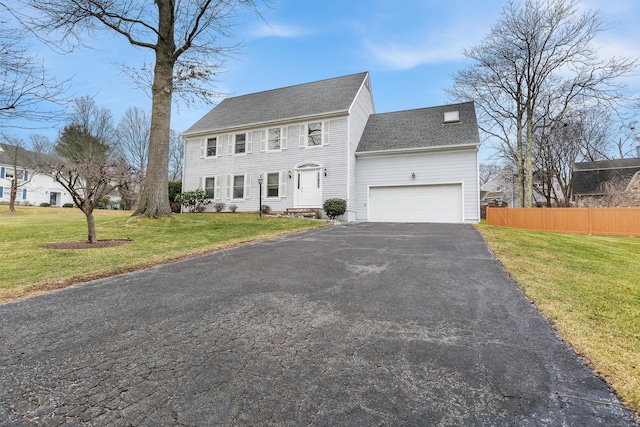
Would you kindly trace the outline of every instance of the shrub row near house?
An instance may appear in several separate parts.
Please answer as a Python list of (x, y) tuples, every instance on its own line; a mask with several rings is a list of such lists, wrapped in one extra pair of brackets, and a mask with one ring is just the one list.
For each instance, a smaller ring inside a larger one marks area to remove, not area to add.
[[(206, 206), (212, 204), (212, 202), (205, 191), (201, 189), (197, 189), (193, 191), (189, 191), (178, 194), (175, 197), (175, 203), (176, 203), (182, 206), (189, 212), (204, 212)], [(213, 202), (213, 207), (216, 212), (222, 212), (227, 207), (225, 203), (221, 202)], [(235, 213), (238, 207), (236, 204), (232, 204), (228, 206), (229, 212)], [(175, 213), (176, 211), (171, 208)]]

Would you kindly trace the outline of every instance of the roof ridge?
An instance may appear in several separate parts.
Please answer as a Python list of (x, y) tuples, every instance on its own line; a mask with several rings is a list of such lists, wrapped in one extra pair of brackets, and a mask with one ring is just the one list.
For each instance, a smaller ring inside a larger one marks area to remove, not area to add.
[(263, 90), (258, 91), (240, 95), (224, 98), (222, 102), (228, 100), (240, 98), (253, 95), (261, 94), (295, 88), (326, 82), (333, 80), (338, 80), (356, 76), (361, 75), (365, 75), (369, 73), (367, 71), (362, 72), (322, 79), (309, 82), (296, 84), (275, 88)]

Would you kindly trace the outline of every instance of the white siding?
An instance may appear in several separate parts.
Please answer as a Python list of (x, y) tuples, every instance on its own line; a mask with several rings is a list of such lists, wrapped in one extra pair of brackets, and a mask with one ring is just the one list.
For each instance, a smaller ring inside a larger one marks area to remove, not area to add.
[[(33, 174), (27, 169), (29, 173), (27, 181), (19, 181), (19, 186), (17, 192), (16, 203), (24, 205), (33, 205), (37, 206), (42, 203), (50, 203), (50, 195), (52, 192), (60, 194), (57, 200), (57, 206), (62, 206), (68, 203), (73, 203), (73, 199), (64, 188), (51, 177), (43, 174)], [(0, 203), (9, 203), (10, 197), (11, 179), (4, 178), (0, 178), (0, 185), (3, 189), (0, 199)], [(23, 189), (27, 189), (26, 199), (22, 199)], [(0, 165), (0, 167), (7, 169), (12, 168), (12, 166), (6, 165)]]
[[(479, 221), (479, 193), (477, 169), (477, 149), (473, 149), (415, 154), (393, 155), (366, 157), (357, 157), (357, 219), (367, 221), (367, 202), (368, 190), (370, 186), (408, 185), (462, 183), (464, 208), (463, 213), (463, 221), (469, 223), (475, 223)], [(415, 172), (415, 178), (411, 177)]]
[[(348, 116), (329, 119), (329, 145), (309, 148), (299, 147), (299, 126), (316, 120), (312, 119), (248, 129), (241, 129), (223, 133), (234, 134), (243, 132), (252, 133), (253, 149), (251, 153), (240, 155), (229, 155), (227, 143), (222, 145), (224, 151), (220, 157), (212, 158), (200, 158), (200, 143), (202, 137), (188, 139), (186, 143), (183, 191), (189, 191), (198, 188), (201, 176), (220, 176), (222, 188), (227, 188), (228, 175), (251, 173), (250, 198), (243, 201), (229, 200), (225, 191), (222, 192), (221, 203), (238, 205), (238, 212), (257, 212), (259, 205), (257, 180), (260, 173), (271, 173), (287, 171), (286, 181), (281, 183), (283, 189), (286, 189), (286, 195), (277, 199), (263, 200), (263, 204), (269, 205), (273, 211), (283, 211), (293, 206), (294, 200), (293, 194), (294, 190), (295, 165), (312, 162), (320, 164), (325, 168), (327, 175), (322, 177), (322, 200), (337, 197), (347, 199), (348, 195), (345, 184), (347, 180), (347, 157), (345, 153), (347, 144)], [(280, 151), (261, 151), (258, 136), (262, 131), (277, 126), (286, 127), (287, 148)], [(209, 205), (206, 210), (213, 211), (213, 207)], [(290, 170), (292, 178), (287, 177)]]
[(367, 77), (353, 103), (350, 110), (349, 133), (349, 143), (347, 147), (346, 157), (348, 161), (347, 166), (347, 173), (348, 179), (347, 184), (348, 188), (347, 205), (347, 211), (346, 215), (348, 220), (352, 221), (356, 219), (357, 199), (356, 172), (356, 162), (355, 153), (370, 114), (376, 113), (371, 92), (369, 77)]

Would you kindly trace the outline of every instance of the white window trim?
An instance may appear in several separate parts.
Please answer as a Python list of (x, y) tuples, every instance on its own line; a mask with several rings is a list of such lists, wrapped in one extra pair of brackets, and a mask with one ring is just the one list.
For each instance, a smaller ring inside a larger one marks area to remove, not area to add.
[[(311, 121), (304, 124), (299, 124), (299, 147), (307, 149), (315, 149), (324, 147), (330, 145), (330, 120), (318, 120), (316, 121)], [(309, 145), (309, 135), (308, 137), (309, 124), (313, 123), (321, 123), (322, 127), (321, 134), (321, 144), (317, 145)]]
[[(229, 155), (238, 156), (245, 156), (252, 153), (252, 139), (253, 131), (247, 131), (243, 132), (239, 132), (228, 135), (228, 149)], [(245, 151), (242, 153), (236, 153), (236, 136), (245, 134)]]
[[(262, 190), (262, 195), (263, 199), (268, 200), (280, 200), (286, 197), (288, 170), (282, 170), (280, 171), (273, 171), (263, 172), (262, 175), (265, 180)], [(278, 174), (278, 197), (268, 197), (268, 174)]]
[[(247, 173), (243, 174), (229, 174), (227, 177), (227, 199), (233, 201), (243, 201), (251, 199), (251, 185), (252, 187), (251, 178), (251, 173)], [(234, 178), (238, 176), (244, 176), (244, 181), (243, 198), (234, 198)]]
[[(222, 135), (213, 135), (206, 137), (202, 138), (200, 144), (200, 158), (210, 159), (214, 159), (222, 156)], [(216, 137), (216, 156), (207, 156), (208, 146), (208, 140)]]
[(206, 179), (209, 178), (213, 178), (214, 180), (214, 197), (210, 200), (220, 200), (221, 194), (220, 196), (221, 186), (221, 176), (219, 175), (206, 175), (208, 176), (204, 176), (200, 177), (200, 179), (199, 188), (206, 191), (205, 185), (206, 183)]
[[(288, 126), (275, 126), (260, 130), (261, 139), (260, 137), (260, 151), (269, 153), (280, 152), (287, 149), (288, 131)], [(269, 149), (269, 131), (273, 129), (280, 129), (280, 145), (278, 149)]]

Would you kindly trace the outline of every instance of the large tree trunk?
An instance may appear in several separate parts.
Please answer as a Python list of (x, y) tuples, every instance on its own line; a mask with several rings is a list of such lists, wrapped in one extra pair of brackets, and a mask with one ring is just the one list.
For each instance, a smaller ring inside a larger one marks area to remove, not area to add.
[(146, 178), (141, 195), (139, 206), (133, 215), (155, 218), (168, 216), (172, 215), (168, 195), (168, 161), (169, 153), (173, 74), (175, 62), (175, 45), (173, 29), (173, 1), (156, 0), (159, 12), (159, 36), (155, 51), (156, 58), (154, 72), (154, 80), (152, 88), (152, 107), (149, 151)]

